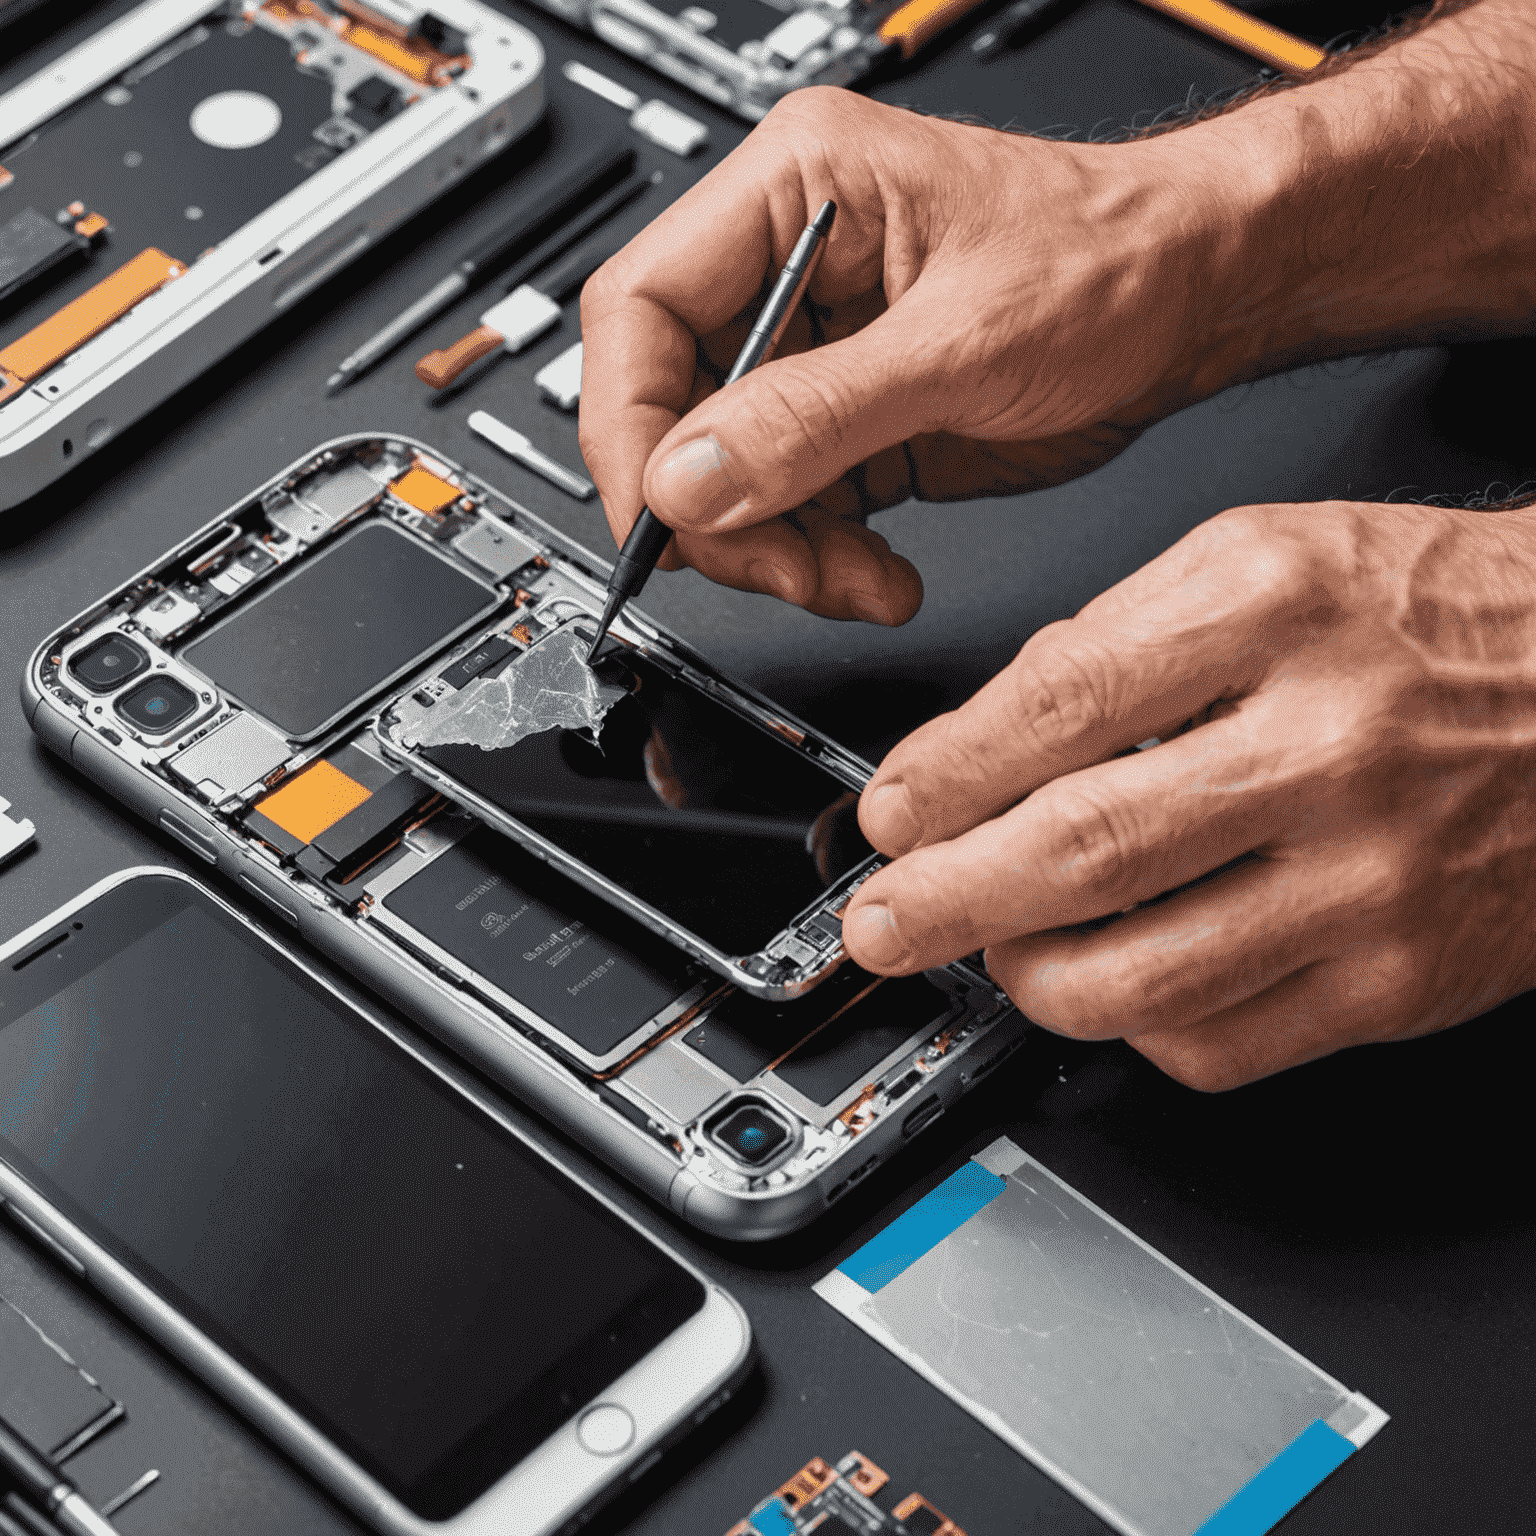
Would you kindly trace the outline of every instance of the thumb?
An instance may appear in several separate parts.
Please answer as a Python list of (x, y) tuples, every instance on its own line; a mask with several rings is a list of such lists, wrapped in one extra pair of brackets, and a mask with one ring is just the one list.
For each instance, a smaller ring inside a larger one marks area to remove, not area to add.
[(912, 345), (912, 338), (937, 334), (913, 306), (899, 304), (850, 337), (791, 356), (775, 359), (703, 401), (679, 421), (653, 451), (644, 476), (647, 503), (666, 524), (690, 532), (726, 534), (798, 508), (874, 454), (935, 428), (942, 394), (931, 353)]

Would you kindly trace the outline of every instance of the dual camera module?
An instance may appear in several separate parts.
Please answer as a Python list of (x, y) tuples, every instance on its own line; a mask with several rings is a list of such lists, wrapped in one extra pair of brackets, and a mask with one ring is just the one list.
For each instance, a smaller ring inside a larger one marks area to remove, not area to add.
[[(170, 677), (153, 677), (128, 690), (114, 704), (118, 714), (141, 732), (151, 735), (164, 735), (191, 716), (198, 708), (198, 696), (180, 682)], [(150, 658), (142, 648), (122, 635), (110, 634), (87, 647), (69, 661), (69, 674), (93, 694), (104, 694), (118, 689), (150, 669)]]

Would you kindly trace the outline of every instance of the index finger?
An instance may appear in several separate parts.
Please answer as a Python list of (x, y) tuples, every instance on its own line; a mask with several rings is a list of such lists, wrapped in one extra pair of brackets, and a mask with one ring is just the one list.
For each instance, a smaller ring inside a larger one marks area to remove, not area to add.
[[(786, 261), (815, 211), (829, 198), (839, 202), (838, 221), (810, 287), (816, 299), (829, 303), (864, 292), (880, 280), (885, 244), (880, 179), (857, 151), (856, 117), (869, 115), (871, 104), (841, 93), (810, 89), (780, 103), (738, 148), (665, 211), (588, 282), (581, 298), (584, 359), (580, 420), (581, 446), (617, 537), (627, 532), (643, 504), (642, 479), (651, 452), (693, 404), (698, 341), (724, 328), (752, 304), (765, 278)], [(841, 140), (844, 152), (835, 164), (826, 147)]]
[(582, 296), (583, 377), (580, 410), (580, 443), (617, 539), (621, 539), (641, 511), (643, 473), (652, 450), (688, 409), (695, 382), (698, 339), (724, 326), (749, 305), (776, 256), (784, 260), (808, 218), (799, 169), (770, 146), (766, 153), (749, 140), (679, 199), (586, 283)]
[(1029, 639), (1013, 662), (956, 711), (938, 717), (910, 734), (888, 753), (860, 798), (860, 826), (873, 845), (891, 856), (954, 838), (1007, 810), (1054, 778), (1108, 759), (1150, 738), (1167, 734), (1212, 704), (1248, 693), (1264, 675), (1285, 623), (1254, 547), (1264, 539), (1263, 524), (1245, 510), (1217, 517), (1086, 606), (1076, 617), (1047, 626)]

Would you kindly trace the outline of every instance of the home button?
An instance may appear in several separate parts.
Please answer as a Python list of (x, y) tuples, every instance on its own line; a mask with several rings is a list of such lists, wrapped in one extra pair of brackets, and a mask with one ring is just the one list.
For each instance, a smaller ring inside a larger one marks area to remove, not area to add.
[(635, 1432), (633, 1419), (627, 1410), (615, 1404), (599, 1404), (583, 1414), (577, 1425), (577, 1437), (584, 1449), (598, 1456), (613, 1456), (625, 1450), (633, 1443)]

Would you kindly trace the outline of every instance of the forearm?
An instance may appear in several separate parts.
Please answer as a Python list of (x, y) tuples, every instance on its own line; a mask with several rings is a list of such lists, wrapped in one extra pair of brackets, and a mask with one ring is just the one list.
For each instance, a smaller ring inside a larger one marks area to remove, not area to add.
[(1441, 7), (1411, 33), (1315, 82), (1270, 93), (1232, 112), (1143, 146), (1163, 162), (1169, 185), (1199, 185), (1231, 215), (1202, 221), (1209, 234), (1191, 328), (1190, 391), (1192, 397), (1293, 363), (1392, 346), (1524, 333), (1536, 328), (1536, 9), (1525, 0), (1480, 0)]

